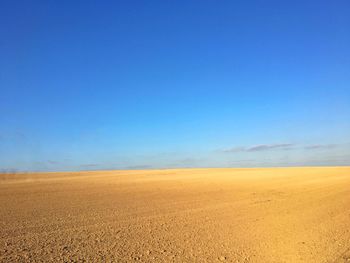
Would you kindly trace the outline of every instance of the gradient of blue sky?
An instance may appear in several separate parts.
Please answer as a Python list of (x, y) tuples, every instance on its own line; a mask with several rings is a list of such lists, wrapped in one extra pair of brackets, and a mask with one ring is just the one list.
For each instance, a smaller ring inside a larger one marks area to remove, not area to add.
[(323, 165), (350, 165), (350, 1), (323, 1), (308, 1), (1, 1), (0, 9), (0, 169), (39, 170), (59, 170), (168, 167)]

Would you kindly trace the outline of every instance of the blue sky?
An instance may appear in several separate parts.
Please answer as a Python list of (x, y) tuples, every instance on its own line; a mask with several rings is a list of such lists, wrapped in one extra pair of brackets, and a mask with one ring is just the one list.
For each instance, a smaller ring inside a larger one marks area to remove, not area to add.
[(0, 170), (61, 170), (199, 167), (238, 167), (316, 165), (350, 165), (350, 2), (344, 1), (23, 1), (1, 1), (0, 9)]

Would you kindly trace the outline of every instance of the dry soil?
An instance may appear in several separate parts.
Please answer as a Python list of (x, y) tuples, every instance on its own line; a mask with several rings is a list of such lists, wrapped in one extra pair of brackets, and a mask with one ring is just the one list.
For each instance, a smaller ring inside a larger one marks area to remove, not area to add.
[(194, 262), (350, 262), (350, 167), (315, 167), (309, 168), (236, 169), (189, 169), (133, 171), (107, 171), (0, 175), (0, 262)]

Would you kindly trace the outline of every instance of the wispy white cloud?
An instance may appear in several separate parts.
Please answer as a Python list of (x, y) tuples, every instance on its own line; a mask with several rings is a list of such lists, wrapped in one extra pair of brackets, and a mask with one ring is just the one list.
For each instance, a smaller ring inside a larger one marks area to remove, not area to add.
[(262, 144), (245, 147), (235, 147), (223, 150), (221, 151), (227, 153), (247, 152), (256, 152), (272, 150), (287, 150), (291, 149), (296, 145), (292, 143), (278, 143), (276, 144)]
[(315, 144), (311, 145), (308, 145), (303, 148), (307, 150), (312, 150), (327, 149), (332, 149), (337, 147), (339, 145), (335, 144)]

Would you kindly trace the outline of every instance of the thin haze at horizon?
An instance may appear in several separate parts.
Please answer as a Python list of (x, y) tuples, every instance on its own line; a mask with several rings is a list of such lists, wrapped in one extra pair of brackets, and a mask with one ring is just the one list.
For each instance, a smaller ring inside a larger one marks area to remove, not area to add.
[(21, 3), (8, 1), (0, 3), (0, 95), (0, 171), (33, 171), (170, 168), (187, 167), (233, 167), (350, 165), (350, 1), (317, 1), (308, 1), (25, 1)]

